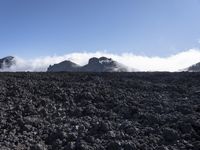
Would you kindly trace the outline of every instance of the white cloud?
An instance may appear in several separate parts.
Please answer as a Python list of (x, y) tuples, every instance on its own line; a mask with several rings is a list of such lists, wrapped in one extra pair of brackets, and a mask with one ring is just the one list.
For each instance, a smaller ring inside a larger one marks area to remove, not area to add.
[(72, 53), (61, 56), (50, 56), (37, 58), (29, 60), (26, 60), (16, 56), (16, 65), (11, 67), (9, 70), (3, 70), (6, 71), (46, 71), (49, 65), (54, 65), (52, 64), (58, 63), (65, 60), (70, 60), (80, 65), (85, 65), (88, 61), (89, 58), (94, 57), (99, 57), (103, 56), (111, 58), (117, 61), (126, 66), (131, 72), (134, 68), (135, 69), (142, 71), (179, 71), (180, 69), (184, 69), (198, 62), (200, 62), (200, 49), (192, 49), (167, 57), (154, 57), (142, 56), (136, 55), (132, 53), (115, 54), (104, 52), (98, 52), (90, 53), (92, 52), (76, 53)]

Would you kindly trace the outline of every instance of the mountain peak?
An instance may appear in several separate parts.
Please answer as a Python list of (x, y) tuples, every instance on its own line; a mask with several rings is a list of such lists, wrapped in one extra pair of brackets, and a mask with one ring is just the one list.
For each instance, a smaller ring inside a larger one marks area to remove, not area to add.
[(12, 56), (8, 56), (1, 59), (8, 60), (13, 60), (15, 58)]
[(121, 65), (117, 62), (112, 60), (111, 58), (101, 57), (99, 58), (93, 57), (89, 59), (88, 64), (87, 64), (83, 66), (79, 66), (76, 64), (70, 61), (64, 61), (58, 64), (52, 65), (54, 66), (49, 66), (48, 70), (46, 71), (51, 72), (58, 72), (62, 71), (71, 72), (126, 72), (127, 70), (126, 68)]
[(47, 70), (49, 72), (60, 72), (65, 71), (70, 72), (77, 71), (77, 67), (78, 69), (79, 67), (80, 66), (68, 60), (66, 60), (57, 64), (51, 65), (50, 65)]
[(0, 60), (0, 69), (9, 68), (16, 63), (15, 62), (15, 61), (13, 56), (9, 56), (5, 57), (1, 59)]
[(105, 57), (95, 58), (97, 57), (92, 57), (91, 59), (90, 57), (88, 64), (99, 64), (99, 63), (101, 64), (110, 63), (114, 61), (110, 58)]
[(95, 57), (93, 57), (89, 59), (88, 64), (95, 64), (99, 63), (99, 59)]

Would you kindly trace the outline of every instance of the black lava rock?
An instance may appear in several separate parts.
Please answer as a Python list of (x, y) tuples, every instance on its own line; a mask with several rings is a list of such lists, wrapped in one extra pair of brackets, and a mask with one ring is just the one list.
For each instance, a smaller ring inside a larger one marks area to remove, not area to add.
[(165, 140), (169, 142), (173, 142), (177, 140), (178, 136), (178, 134), (176, 130), (169, 128), (164, 128), (163, 131), (163, 136)]
[[(200, 91), (200, 73), (82, 73), (0, 73), (0, 149), (39, 150), (118, 150), (180, 150), (199, 150), (200, 144), (200, 112), (198, 106), (200, 106), (200, 95), (198, 91)], [(104, 58), (98, 59), (93, 58), (89, 64), (102, 64), (112, 62)]]

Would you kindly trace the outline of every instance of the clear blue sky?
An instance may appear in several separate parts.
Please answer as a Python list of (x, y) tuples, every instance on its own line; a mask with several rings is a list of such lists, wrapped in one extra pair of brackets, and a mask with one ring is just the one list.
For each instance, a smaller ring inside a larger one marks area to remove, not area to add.
[(51, 55), (55, 54), (60, 55), (73, 52), (80, 52), (84, 51), (93, 52), (99, 50), (106, 50), (112, 53), (118, 53), (129, 52), (151, 56), (167, 56), (190, 48), (199, 47), (198, 39), (200, 39), (200, 0), (0, 0), (0, 57), (11, 55), (17, 55), (23, 57), (33, 57)]

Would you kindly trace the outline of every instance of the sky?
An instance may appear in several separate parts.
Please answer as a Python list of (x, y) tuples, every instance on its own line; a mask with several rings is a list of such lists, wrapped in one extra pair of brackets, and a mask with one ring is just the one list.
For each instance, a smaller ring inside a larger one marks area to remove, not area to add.
[(98, 57), (103, 56), (111, 57), (132, 69), (158, 71), (175, 71), (186, 68), (191, 65), (200, 61), (200, 0), (0, 0), (0, 58), (7, 56), (14, 56), (18, 62), (13, 70), (20, 70), (45, 71), (49, 65), (68, 59), (82, 65), (86, 64), (89, 58), (94, 56)]
[(76, 52), (90, 52), (104, 51), (115, 54), (130, 53), (138, 55), (166, 57), (193, 48), (200, 48), (200, 0), (112, 0), (0, 0), (0, 58), (9, 55), (19, 56), (25, 58), (33, 58), (46, 56), (63, 55)]

